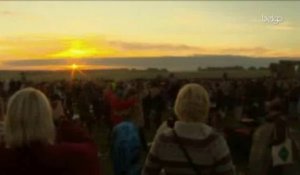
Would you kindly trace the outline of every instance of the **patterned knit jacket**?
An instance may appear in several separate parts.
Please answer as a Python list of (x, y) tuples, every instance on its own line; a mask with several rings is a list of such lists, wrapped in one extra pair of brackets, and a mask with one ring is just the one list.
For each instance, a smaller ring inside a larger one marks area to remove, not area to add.
[[(201, 171), (201, 175), (213, 175), (226, 174), (230, 175), (234, 174), (234, 167), (231, 159), (231, 155), (226, 142), (222, 135), (213, 130), (212, 128), (205, 124), (201, 123), (188, 123), (180, 121), (176, 121), (174, 128), (188, 153), (197, 167), (197, 169)], [(158, 130), (153, 143), (142, 172), (143, 175), (157, 175), (163, 172), (167, 175), (194, 175), (196, 173), (188, 162), (182, 151), (179, 147), (175, 139), (172, 129), (163, 124)]]

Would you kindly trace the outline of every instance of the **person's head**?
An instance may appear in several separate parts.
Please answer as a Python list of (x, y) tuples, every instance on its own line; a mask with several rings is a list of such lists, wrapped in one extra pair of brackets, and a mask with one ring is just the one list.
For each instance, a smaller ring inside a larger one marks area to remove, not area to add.
[(136, 122), (140, 120), (140, 117), (143, 117), (141, 113), (143, 111), (140, 111), (140, 105), (136, 103), (132, 105), (126, 109), (121, 112), (122, 116), (123, 116), (124, 120), (129, 121)]
[(46, 96), (40, 91), (33, 88), (26, 88), (15, 93), (9, 100), (7, 108), (7, 114), (4, 121), (5, 131), (5, 137), (6, 143), (8, 147), (20, 147), (32, 144), (33, 143), (51, 144), (54, 142), (55, 134), (55, 129), (52, 116), (52, 109), (48, 100)]
[(200, 85), (192, 83), (193, 84), (188, 84), (181, 88), (177, 96), (175, 103), (175, 108), (174, 106), (175, 113), (179, 120), (185, 121), (188, 122), (206, 122), (208, 115), (210, 103), (209, 96), (206, 90)]
[(132, 104), (122, 111), (124, 119), (127, 120), (136, 120), (134, 119), (138, 116), (137, 115), (139, 108), (139, 104), (138, 95), (137, 97), (138, 93), (137, 90), (135, 88), (131, 88), (127, 90), (124, 96), (126, 97), (124, 98), (128, 100), (133, 99), (137, 100), (136, 101), (136, 102)]
[(276, 97), (278, 98), (273, 98), (273, 99), (267, 102), (266, 101), (265, 107), (266, 105), (267, 119), (267, 120), (272, 121), (278, 119), (278, 117), (279, 117), (284, 114), (284, 106), (283, 102), (280, 98)]
[(126, 90), (124, 94), (125, 98), (135, 98), (138, 94), (138, 90), (135, 88), (130, 88)]

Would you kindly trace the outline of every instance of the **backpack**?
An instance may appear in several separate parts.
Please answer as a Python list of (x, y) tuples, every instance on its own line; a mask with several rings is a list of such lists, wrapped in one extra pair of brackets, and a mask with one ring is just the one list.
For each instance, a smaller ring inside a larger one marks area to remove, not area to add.
[[(297, 146), (295, 142), (291, 136), (290, 132), (290, 128), (286, 126), (284, 130), (285, 134), (284, 132), (285, 137), (283, 138), (281, 138), (281, 142), (277, 142), (277, 144), (274, 144), (271, 145), (271, 151), (272, 163), (272, 167), (276, 167), (281, 166), (290, 165), (294, 163), (298, 160), (298, 155)], [(274, 143), (274, 141), (278, 141), (278, 131), (276, 127), (275, 128), (273, 132), (273, 142)]]
[[(285, 140), (281, 143), (276, 145), (272, 145), (271, 150), (272, 159), (272, 163), (273, 167), (287, 165), (292, 164), (294, 163), (293, 152), (293, 146), (292, 139), (287, 135), (288, 131), (286, 131), (286, 136)], [(274, 137), (277, 137), (277, 133), (276, 128), (274, 132)], [(288, 130), (287, 128), (286, 130)]]

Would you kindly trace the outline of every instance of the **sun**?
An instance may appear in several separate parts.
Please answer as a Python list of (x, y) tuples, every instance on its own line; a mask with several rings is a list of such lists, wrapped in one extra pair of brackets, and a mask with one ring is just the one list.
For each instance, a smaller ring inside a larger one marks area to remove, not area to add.
[(74, 63), (69, 66), (71, 70), (71, 79), (75, 79), (74, 78), (78, 72), (80, 74), (85, 74), (78, 68), (80, 68), (82, 67), (77, 64)]
[(78, 69), (78, 65), (76, 64), (72, 64), (71, 66), (72, 70), (77, 70)]

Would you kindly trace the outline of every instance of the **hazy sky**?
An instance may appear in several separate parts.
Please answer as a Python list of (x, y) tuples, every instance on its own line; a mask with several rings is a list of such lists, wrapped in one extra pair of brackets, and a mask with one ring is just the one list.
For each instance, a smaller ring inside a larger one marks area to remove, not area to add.
[[(111, 2), (105, 1), (66, 1), (48, 2), (42, 1), (38, 2), (30, 1), (25, 2), (17, 1), (10, 2), (0, 1), (0, 69), (9, 66), (4, 63), (9, 60), (40, 59), (73, 59), (119, 57), (170, 56), (201, 55), (241, 55), (259, 57), (271, 57), (282, 56), (300, 58), (300, 2), (294, 1), (286, 2), (272, 1), (258, 2), (260, 1), (249, 2), (227, 1), (228, 2), (208, 1), (177, 1), (173, 2), (167, 1), (129, 1), (121, 2), (115, 1)], [(278, 24), (263, 22), (262, 15), (279, 17), (283, 20)]]

